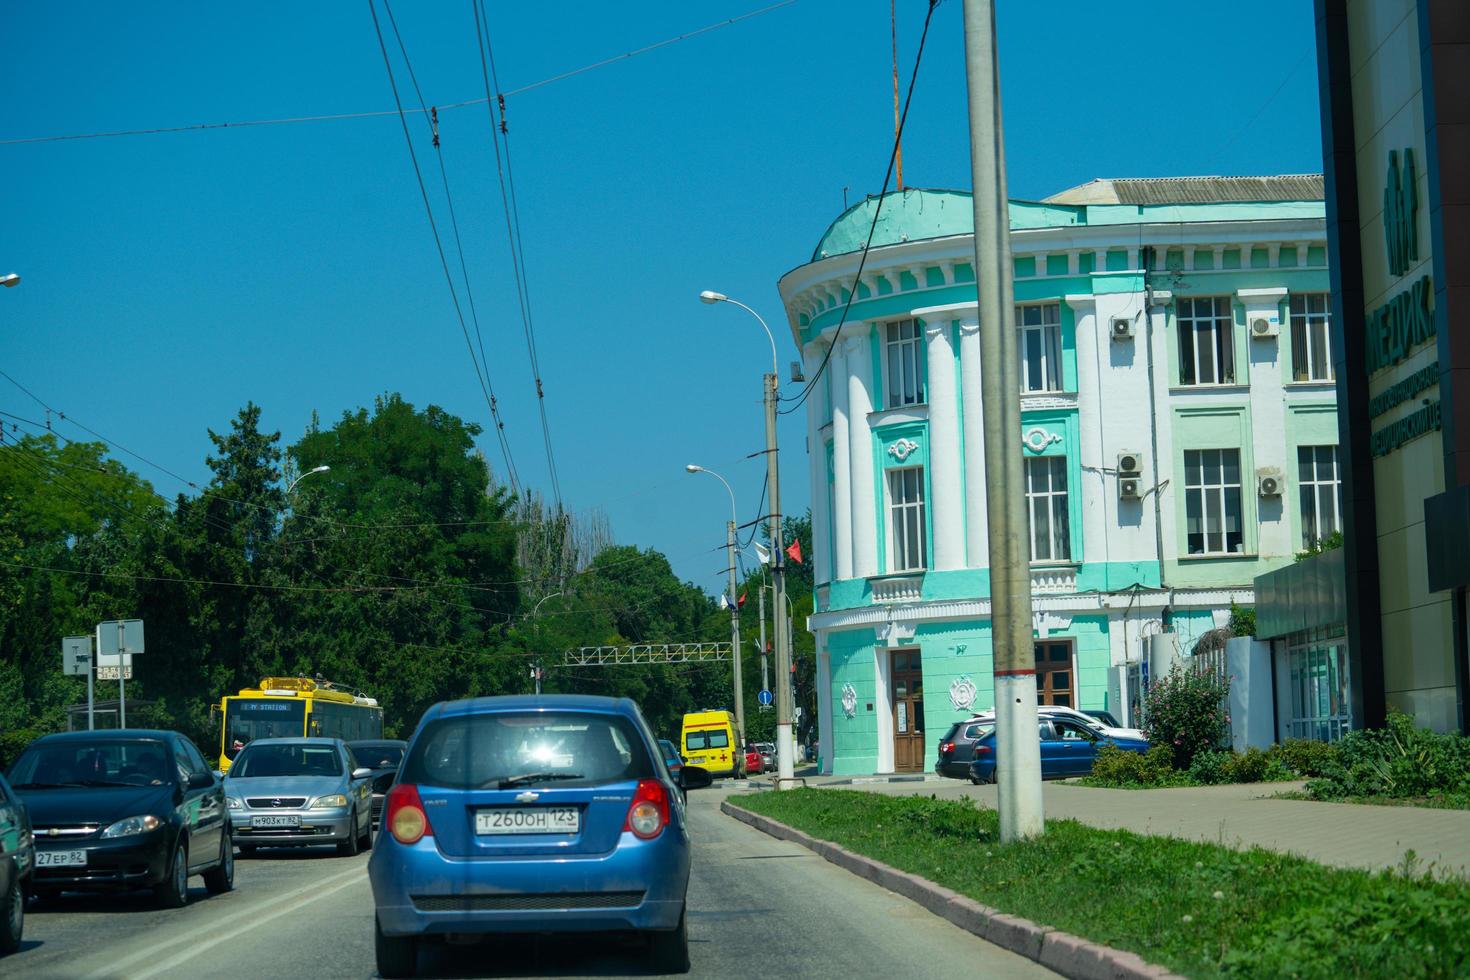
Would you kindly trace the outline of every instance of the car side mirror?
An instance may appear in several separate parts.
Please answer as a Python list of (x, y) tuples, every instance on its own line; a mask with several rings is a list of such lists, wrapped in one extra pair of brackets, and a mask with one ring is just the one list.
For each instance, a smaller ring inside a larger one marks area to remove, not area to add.
[(685, 765), (681, 770), (679, 780), (680, 788), (684, 790), (696, 789), (708, 787), (713, 783), (713, 777), (709, 770), (702, 767)]
[(354, 780), (363, 779), (371, 777), (373, 773), (372, 769), (364, 767), (360, 767), (353, 770), (351, 777)]
[(215, 777), (212, 773), (202, 772), (190, 773), (188, 781), (188, 788), (193, 789), (209, 788), (215, 784)]

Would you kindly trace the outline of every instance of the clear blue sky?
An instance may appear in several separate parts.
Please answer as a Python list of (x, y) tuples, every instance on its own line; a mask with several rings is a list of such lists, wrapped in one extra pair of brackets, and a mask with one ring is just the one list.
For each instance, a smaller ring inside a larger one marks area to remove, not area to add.
[[(883, 0), (801, 0), (792, 6), (509, 99), (509, 117), (531, 294), (562, 492), (572, 508), (603, 507), (620, 540), (665, 551), (681, 575), (716, 591), (728, 500), (716, 481), (682, 472), (690, 460), (721, 470), (734, 483), (744, 520), (754, 515), (762, 481), (759, 393), (770, 350), (756, 323), (734, 307), (700, 305), (698, 291), (717, 288), (760, 309), (778, 332), (783, 364), (796, 357), (774, 284), (803, 261), (844, 202), (880, 189), (892, 132), (888, 3)], [(137, 452), (204, 483), (207, 427), (221, 428), (248, 399), (264, 405), (266, 423), (294, 441), (317, 410), (325, 423), (389, 390), (484, 423), (488, 419), (446, 289), (396, 117), (0, 147), (0, 272), (21, 272), (24, 284), (0, 296), (0, 365), (48, 401)], [(1000, 42), (1011, 195), (1034, 199), (1094, 177), (1317, 172), (1322, 166), (1309, 0), (1194, 4), (1000, 1)], [(10, 5), (0, 37), (1, 138), (386, 109), (393, 104), (366, 2), (108, 5), (54, 2)], [(510, 271), (485, 110), (480, 106), (445, 112), (440, 129), (493, 374), (521, 477), (544, 488), (546, 467)], [(501, 87), (508, 90), (763, 6), (742, 2), (490, 4)], [(936, 14), (903, 147), (907, 185), (969, 187), (960, 0), (946, 0)], [(428, 102), (445, 104), (483, 95), (470, 3), (400, 3), (395, 12)], [(806, 508), (809, 488), (803, 415), (783, 424), (783, 489), (789, 513)], [(899, 0), (900, 64), (908, 77), (926, 4)], [(410, 121), (443, 223), (432, 151), (418, 121)], [(35, 416), (28, 398), (0, 381), (0, 410)], [(167, 476), (127, 459), (168, 496), (182, 488)]]

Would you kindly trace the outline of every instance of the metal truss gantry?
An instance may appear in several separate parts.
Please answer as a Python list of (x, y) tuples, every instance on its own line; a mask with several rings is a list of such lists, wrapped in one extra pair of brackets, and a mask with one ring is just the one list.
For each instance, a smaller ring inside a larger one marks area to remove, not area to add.
[(719, 642), (586, 647), (564, 651), (562, 666), (606, 666), (727, 661), (731, 660), (731, 642)]

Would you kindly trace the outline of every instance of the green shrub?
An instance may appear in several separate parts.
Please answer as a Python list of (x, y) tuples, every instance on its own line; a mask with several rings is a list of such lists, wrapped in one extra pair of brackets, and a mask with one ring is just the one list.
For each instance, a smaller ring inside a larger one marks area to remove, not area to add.
[(1216, 785), (1232, 781), (1234, 758), (1233, 753), (1226, 751), (1207, 750), (1196, 755), (1189, 768), (1188, 775), (1190, 780), (1201, 785)]
[(8, 769), (26, 746), (36, 739), (50, 732), (34, 728), (21, 728), (0, 732), (0, 770)]
[(1092, 785), (1120, 787), (1154, 787), (1188, 785), (1188, 776), (1173, 769), (1171, 751), (1165, 746), (1154, 746), (1145, 754), (1126, 751), (1111, 745), (1101, 745), (1098, 750), (1091, 775), (1086, 781)]
[(1312, 739), (1289, 738), (1285, 742), (1272, 746), (1270, 753), (1273, 759), (1292, 772), (1302, 777), (1314, 777), (1323, 775), (1329, 766), (1337, 760), (1337, 750), (1333, 744)]
[(1167, 675), (1157, 678), (1151, 683), (1144, 700), (1144, 734), (1156, 746), (1166, 746), (1171, 750), (1173, 768), (1187, 771), (1197, 753), (1218, 748), (1226, 743), (1230, 731), (1226, 702), (1228, 686), (1211, 675), (1186, 670), (1177, 663)]
[(1306, 784), (1308, 794), (1323, 799), (1362, 797), (1414, 798), (1442, 795), (1470, 795), (1470, 738), (1454, 733), (1442, 734), (1415, 727), (1410, 716), (1394, 713), (1389, 716), (1386, 728), (1351, 731), (1337, 744), (1335, 758), (1323, 768), (1322, 775)]
[(1249, 747), (1244, 754), (1233, 755), (1229, 769), (1229, 782), (1240, 783), (1251, 783), (1264, 781), (1270, 759), (1268, 753), (1258, 748)]

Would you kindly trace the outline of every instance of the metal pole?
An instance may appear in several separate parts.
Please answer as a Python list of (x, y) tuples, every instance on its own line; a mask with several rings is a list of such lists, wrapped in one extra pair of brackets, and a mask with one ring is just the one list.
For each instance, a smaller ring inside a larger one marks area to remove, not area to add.
[[(88, 720), (88, 730), (92, 732), (95, 728), (94, 709), (94, 680), (96, 661), (95, 653), (91, 657), (91, 662), (88, 667), (87, 676)], [(91, 642), (89, 639), (89, 647)]]
[(746, 729), (743, 699), (743, 672), (742, 668), (743, 652), (740, 645), (739, 609), (737, 596), (736, 551), (737, 533), (735, 520), (730, 520), (727, 524), (728, 583), (731, 621), (734, 704), (737, 732), (737, 750), (743, 754), (746, 743)]
[(790, 648), (786, 640), (786, 624), (783, 541), (782, 537), (777, 435), (777, 407), (778, 375), (773, 372), (765, 376), (765, 413), (769, 496), (771, 509), (769, 526), (772, 550), (773, 606), (773, 622), (776, 651), (777, 759), (777, 788), (790, 788), (794, 771), (791, 699)]
[(981, 384), (985, 434), (985, 470), (992, 606), (992, 630), (1000, 834), (1004, 842), (1044, 833), (1039, 749), (1034, 649), (1022, 459), (1017, 438), (1020, 432), (1019, 366), (1013, 316), (1012, 264), (993, 0), (964, 0), (963, 9), (972, 160), (975, 264), (981, 347)]
[(119, 620), (117, 624), (119, 659), (119, 729), (126, 729), (125, 700), (125, 678), (127, 659), (126, 659), (123, 622)]

